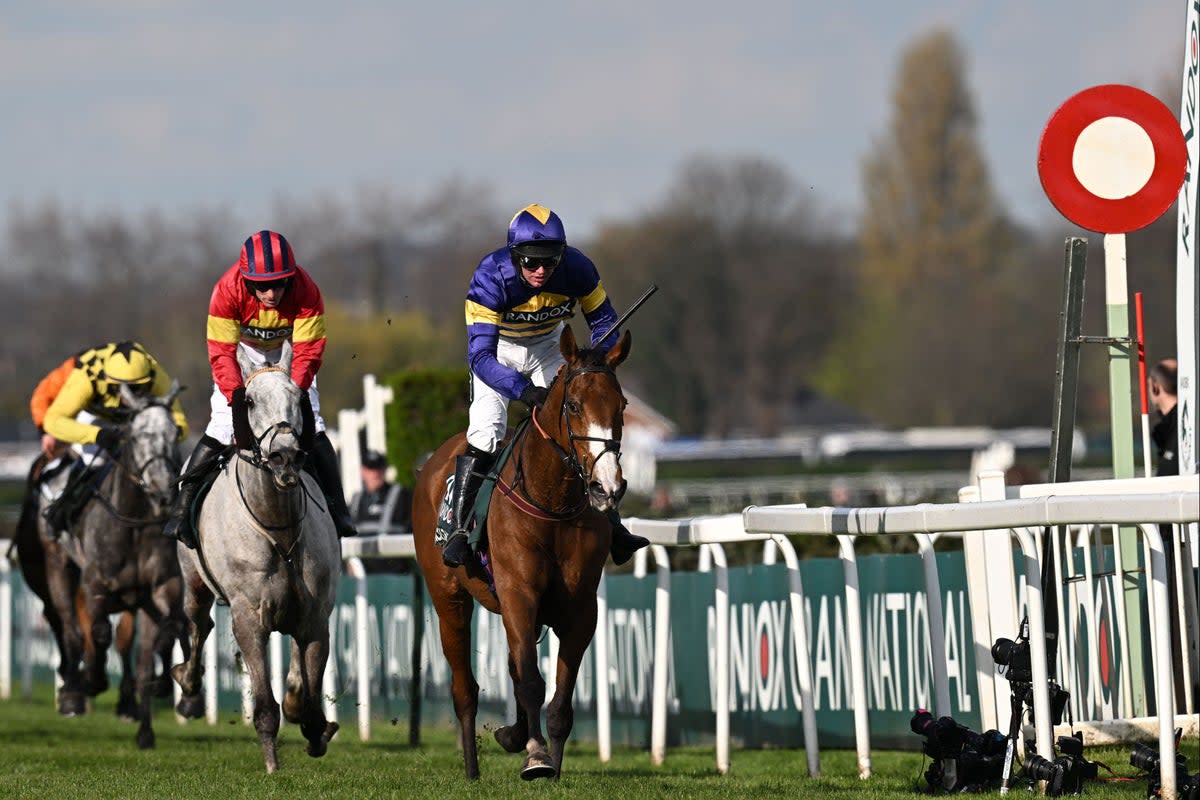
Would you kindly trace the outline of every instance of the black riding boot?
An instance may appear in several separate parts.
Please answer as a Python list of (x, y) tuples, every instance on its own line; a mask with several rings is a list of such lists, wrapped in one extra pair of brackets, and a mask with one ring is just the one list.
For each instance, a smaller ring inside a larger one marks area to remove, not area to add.
[(172, 506), (169, 517), (163, 529), (163, 534), (176, 539), (192, 550), (196, 548), (196, 537), (192, 524), (193, 508), (197, 495), (202, 487), (208, 474), (217, 463), (218, 457), (225, 447), (215, 438), (206, 435), (201, 437), (189, 458), (187, 469), (180, 479), (180, 489)]
[(84, 466), (82, 459), (77, 459), (70, 465), (70, 474), (61, 494), (51, 502), (43, 512), (43, 516), (52, 535), (57, 537), (66, 532), (78, 517), (83, 507), (92, 495), (93, 485), (92, 472)]
[(315, 475), (329, 502), (329, 510), (339, 537), (350, 537), (357, 536), (357, 530), (348, 510), (339, 470), (337, 457), (332, 445), (326, 434), (322, 432), (315, 437), (310, 455)]
[(456, 459), (455, 474), (451, 507), (455, 528), (455, 532), (450, 536), (443, 547), (443, 563), (449, 567), (463, 566), (472, 556), (472, 550), (469, 543), (466, 525), (482, 482), (493, 462), (495, 455), (469, 445), (467, 452)]
[(632, 534), (622, 523), (619, 512), (615, 507), (607, 511), (607, 516), (612, 526), (612, 538), (610, 553), (614, 564), (619, 566), (627, 562), (634, 554), (638, 550), (646, 546), (651, 542), (644, 537)]

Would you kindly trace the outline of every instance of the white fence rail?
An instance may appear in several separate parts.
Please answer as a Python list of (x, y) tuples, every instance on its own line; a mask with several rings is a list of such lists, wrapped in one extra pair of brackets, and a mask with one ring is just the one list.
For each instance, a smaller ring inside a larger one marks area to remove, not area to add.
[[(859, 536), (910, 535), (916, 537), (924, 566), (928, 632), (940, 631), (941, 595), (931, 535), (959, 532), (967, 542), (980, 539), (1018, 543), (1023, 557), (1025, 601), (1029, 617), (1037, 743), (1040, 754), (1053, 758), (1042, 611), (1040, 530), (1051, 526), (1136, 525), (1148, 545), (1150, 577), (1146, 585), (1154, 630), (1151, 681), (1162, 712), (1157, 719), (1163, 797), (1172, 800), (1175, 785), (1171, 664), (1175, 648), (1167, 624), (1168, 581), (1157, 524), (1200, 522), (1200, 492), (1161, 489), (1179, 487), (1157, 480), (1091, 482), (1074, 496), (1075, 484), (1054, 485), (1055, 496), (1036, 496), (1038, 487), (1012, 487), (1004, 491), (1021, 496), (990, 501), (869, 508), (750, 507), (739, 515), (663, 521), (627, 519), (630, 529), (651, 539), (650, 553), (639, 552), (638, 569), (643, 575), (650, 555), (657, 571), (650, 750), (654, 763), (661, 763), (666, 755), (670, 582), (669, 548), (700, 548), (716, 571), (715, 748), (717, 770), (729, 770), (729, 593), (723, 544), (757, 540), (764, 542), (764, 557), (770, 564), (781, 551), (788, 571), (793, 643), (800, 649), (801, 715), (809, 773), (820, 773), (812, 697), (811, 647), (802, 607), (804, 596), (791, 536), (806, 535), (837, 536), (844, 570), (856, 739), (861, 776), (870, 775), (870, 745), (865, 696), (863, 632), (859, 629), (858, 579), (853, 542)], [(368, 625), (365, 573), (359, 562), (373, 558), (412, 557), (412, 536), (379, 536), (343, 541), (343, 552), (360, 592), (356, 615), (359, 627)], [(612, 749), (608, 715), (609, 684), (605, 668), (594, 670), (600, 757), (607, 760)], [(949, 713), (941, 635), (929, 635), (936, 690), (934, 701), (938, 715)], [(14, 666), (7, 662), (11, 648), (0, 648), (0, 696), (9, 697)], [(360, 694), (357, 708), (360, 736), (370, 737), (370, 697)], [(607, 626), (600, 625), (594, 644), (597, 665), (609, 664)], [(0, 594), (0, 643), (13, 640), (13, 618)], [(600, 591), (602, 614), (607, 608), (607, 586), (602, 580)], [(355, 650), (360, 661), (372, 656), (361, 642)], [(370, 682), (359, 676), (358, 692), (369, 693)], [(1195, 714), (1195, 698), (1189, 699), (1189, 710)]]

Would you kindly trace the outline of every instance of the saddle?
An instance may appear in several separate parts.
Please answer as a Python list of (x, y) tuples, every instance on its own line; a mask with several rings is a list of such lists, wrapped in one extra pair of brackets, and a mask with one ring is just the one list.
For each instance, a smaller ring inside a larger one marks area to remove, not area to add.
[[(493, 494), (501, 471), (511, 456), (514, 445), (529, 422), (528, 416), (518, 424), (512, 435), (502, 441), (501, 446), (493, 463), (482, 481), (471, 512), (467, 521), (468, 541), (474, 551), (485, 557), (487, 549), (487, 518)], [(450, 504), (453, 496), (455, 477), (452, 471), (446, 481), (446, 487), (439, 510), (437, 522), (436, 540), (439, 545), (443, 545), (446, 540), (454, 531), (454, 522)]]

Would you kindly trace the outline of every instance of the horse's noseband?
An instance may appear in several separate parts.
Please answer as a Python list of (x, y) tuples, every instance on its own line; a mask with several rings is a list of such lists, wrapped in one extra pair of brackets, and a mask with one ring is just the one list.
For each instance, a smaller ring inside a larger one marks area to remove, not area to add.
[[(248, 458), (243, 455), (239, 454), (243, 460), (260, 469), (270, 469), (274, 466), (281, 466), (278, 460), (283, 457), (276, 451), (269, 451), (263, 445), (270, 436), (272, 443), (277, 436), (291, 434), (299, 438), (295, 429), (288, 421), (280, 421), (266, 428), (254, 441), (251, 451), (252, 457)], [(302, 465), (304, 453), (298, 450), (297, 466)]]

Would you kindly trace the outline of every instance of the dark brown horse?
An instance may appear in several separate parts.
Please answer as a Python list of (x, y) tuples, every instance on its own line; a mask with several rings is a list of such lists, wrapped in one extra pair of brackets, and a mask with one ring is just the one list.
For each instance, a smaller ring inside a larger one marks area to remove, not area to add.
[[(107, 687), (106, 681), (96, 684), (82, 678), (78, 660), (73, 663), (62, 655), (67, 652), (82, 653), (85, 661), (95, 657), (91, 634), (92, 621), (88, 614), (80, 587), (80, 570), (61, 540), (51, 535), (39, 514), (46, 503), (40, 492), (40, 479), (47, 462), (45, 455), (38, 455), (29, 472), (21, 512), (14, 534), (14, 545), (22, 575), (28, 587), (43, 603), (43, 614), (53, 634), (60, 655), (58, 672), (64, 684), (59, 696), (59, 712), (65, 716), (81, 715), (86, 709), (85, 696), (95, 696)], [(132, 612), (123, 612), (117, 628), (114, 643), (120, 658), (122, 673), (116, 714), (125, 719), (136, 719), (135, 676), (132, 655), (135, 631), (135, 618)], [(160, 654), (165, 672), (170, 656), (170, 651)], [(65, 644), (65, 637), (71, 637), (72, 644)], [(59, 606), (68, 610), (60, 614)]]
[[(509, 648), (509, 667), (517, 703), (516, 721), (495, 731), (495, 738), (508, 753), (527, 751), (522, 778), (555, 777), (560, 773), (565, 743), (573, 727), (572, 697), (581, 661), (593, 636), (597, 619), (596, 592), (610, 548), (611, 528), (604, 512), (616, 505), (624, 491), (619, 459), (625, 401), (614, 370), (630, 352), (630, 336), (627, 331), (609, 353), (578, 349), (570, 327), (565, 327), (559, 342), (565, 363), (552, 383), (547, 400), (513, 443), (512, 453), (500, 473), (487, 518), (488, 554), (496, 591), (493, 595), (485, 569), (475, 562), (453, 569), (444, 566), (435, 535), (439, 508), (457, 456), (465, 451), (465, 434), (459, 434), (440, 446), (420, 472), (414, 495), (414, 527), (417, 556), (439, 618), (443, 651), (452, 671), (452, 698), (460, 725), (466, 776), (472, 780), (479, 775), (475, 728), (479, 687), (472, 672), (471, 621), (475, 602), (502, 617)], [(549, 626), (560, 640), (554, 696), (547, 709), (546, 728), (551, 743), (547, 751), (541, 720), (546, 683), (538, 668), (536, 647), (542, 626)]]
[(179, 433), (170, 407), (180, 388), (176, 383), (164, 398), (136, 395), (123, 386), (120, 397), (131, 414), (121, 427), (123, 441), (118, 454), (109, 460), (71, 533), (82, 555), (80, 580), (95, 649), (85, 661), (87, 680), (93, 686), (106, 684), (105, 656), (114, 637), (109, 614), (130, 611), (138, 613), (139, 642), (135, 687), (139, 727), (135, 738), (140, 749), (154, 747), (155, 739), (152, 727), (152, 698), (170, 684), (156, 673), (156, 661), (180, 639), (186, 657), (190, 644), (183, 636), (187, 624), (183, 612), (183, 584), (174, 541), (162, 535), (162, 526), (175, 493), (180, 469), (177, 439)]

